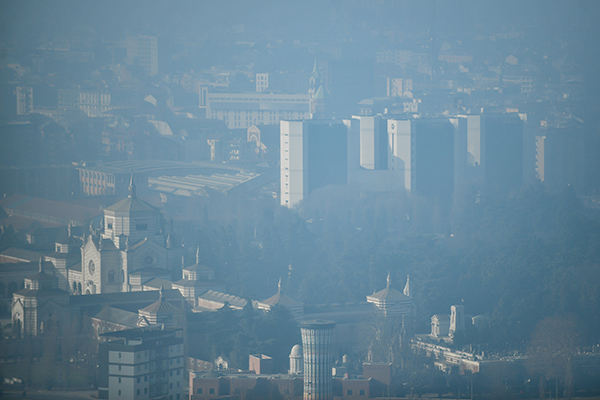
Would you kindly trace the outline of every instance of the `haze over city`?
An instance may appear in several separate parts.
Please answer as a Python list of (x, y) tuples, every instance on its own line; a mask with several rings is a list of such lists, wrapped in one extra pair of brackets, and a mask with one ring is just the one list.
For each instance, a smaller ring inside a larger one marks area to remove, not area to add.
[(437, 397), (449, 399), (600, 398), (600, 3), (593, 1), (352, 0), (300, 1), (72, 1), (7, 0), (0, 3), (0, 379), (0, 395), (10, 398), (190, 399), (253, 399), (328, 400)]

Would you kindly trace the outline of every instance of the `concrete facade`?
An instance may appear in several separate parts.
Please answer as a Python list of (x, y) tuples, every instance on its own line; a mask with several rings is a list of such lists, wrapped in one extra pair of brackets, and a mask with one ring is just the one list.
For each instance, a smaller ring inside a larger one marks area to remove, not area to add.
[(161, 326), (155, 326), (114, 332), (102, 335), (105, 339), (117, 339), (112, 341), (101, 343), (99, 350), (99, 366), (98, 383), (99, 399), (164, 399), (183, 400), (184, 363), (183, 358), (183, 339), (180, 331), (173, 329), (166, 329)]

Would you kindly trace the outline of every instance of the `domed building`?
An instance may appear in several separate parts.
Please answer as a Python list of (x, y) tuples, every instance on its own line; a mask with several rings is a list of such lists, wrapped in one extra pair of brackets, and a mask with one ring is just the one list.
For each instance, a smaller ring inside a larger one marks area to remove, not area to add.
[(178, 278), (182, 251), (173, 233), (164, 232), (161, 213), (157, 208), (137, 198), (132, 174), (129, 196), (104, 210), (103, 227), (99, 232), (93, 231), (86, 235), (82, 248), (80, 283), (82, 294), (91, 294), (140, 291), (144, 283), (153, 278), (171, 280)]
[(290, 364), (289, 374), (294, 375), (303, 374), (303, 354), (302, 345), (297, 344), (292, 347), (290, 355), (289, 354)]

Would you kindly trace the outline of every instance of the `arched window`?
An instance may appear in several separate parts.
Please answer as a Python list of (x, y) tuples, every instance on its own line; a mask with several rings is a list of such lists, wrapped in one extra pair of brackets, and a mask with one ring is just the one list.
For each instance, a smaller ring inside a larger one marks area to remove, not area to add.
[(75, 282), (73, 282), (73, 289), (72, 287), (73, 294), (77, 294), (77, 283)]
[(78, 294), (80, 294), (81, 296), (82, 292), (82, 288), (81, 283), (78, 283), (77, 286), (77, 290)]
[(140, 231), (147, 230), (147, 223), (137, 223), (136, 226), (136, 231)]
[(108, 272), (108, 282), (110, 283), (114, 283), (115, 281), (115, 270), (111, 269)]

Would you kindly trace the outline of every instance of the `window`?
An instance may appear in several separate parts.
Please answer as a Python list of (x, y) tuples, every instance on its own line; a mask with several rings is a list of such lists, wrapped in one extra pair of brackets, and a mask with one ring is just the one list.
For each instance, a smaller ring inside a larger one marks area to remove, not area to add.
[(121, 390), (118, 390), (118, 395), (121, 396)]
[(170, 383), (169, 388), (172, 389), (173, 387), (173, 383)]
[(173, 372), (171, 369), (170, 374), (171, 378), (173, 376)]
[(214, 394), (215, 393), (215, 389), (214, 388), (210, 388), (209, 390), (209, 394)]
[(177, 375), (180, 375), (181, 370), (177, 370)]
[(118, 357), (120, 360), (121, 356), (121, 353), (118, 353)]
[(118, 380), (119, 383), (121, 383), (121, 377), (119, 377)]
[(197, 394), (202, 394), (202, 388), (197, 388)]
[(353, 391), (349, 389), (348, 391), (347, 389), (347, 395), (350, 396), (351, 396), (353, 392), (351, 392)]
[(360, 390), (359, 393), (362, 397), (363, 396), (365, 395), (365, 390)]
[(146, 387), (144, 390), (144, 394), (147, 394), (148, 390)]
[(142, 394), (141, 393), (140, 389), (137, 389), (136, 394), (138, 395)]
[(141, 381), (141, 377), (137, 377), (137, 383), (140, 383)]
[(121, 366), (120, 364), (118, 368), (119, 370), (120, 372), (121, 370)]
[(147, 382), (148, 380), (148, 376), (146, 376), (148, 375), (144, 376), (144, 382)]
[(136, 231), (148, 230), (147, 229), (147, 223), (137, 223), (136, 226)]

